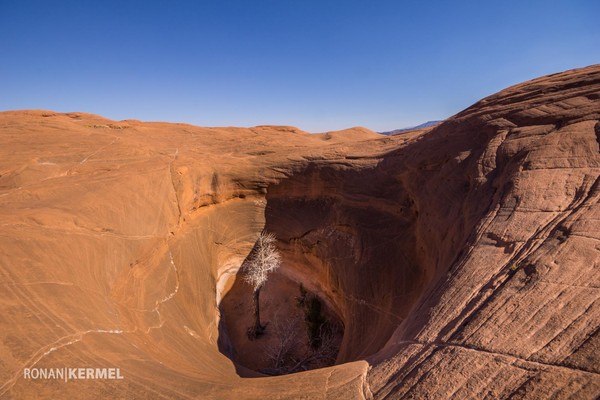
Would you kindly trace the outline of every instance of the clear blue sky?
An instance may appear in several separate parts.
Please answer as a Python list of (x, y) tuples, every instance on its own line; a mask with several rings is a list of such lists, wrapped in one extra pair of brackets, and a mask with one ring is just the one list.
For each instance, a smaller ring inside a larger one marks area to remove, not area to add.
[(251, 126), (261, 124), (286, 124), (317, 132), (360, 125), (379, 131), (404, 127), (434, 119), (442, 119), (507, 86), (545, 74), (600, 63), (600, 0), (442, 1), (356, 0), (298, 0), (128, 1), (96, 0), (56, 1), (0, 0), (0, 110), (27, 109), (49, 109), (59, 111), (85, 111), (116, 119), (185, 122), (206, 126)]

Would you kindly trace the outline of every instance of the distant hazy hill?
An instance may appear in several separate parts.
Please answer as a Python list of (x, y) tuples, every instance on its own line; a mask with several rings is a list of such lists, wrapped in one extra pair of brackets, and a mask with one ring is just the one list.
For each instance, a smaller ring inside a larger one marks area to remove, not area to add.
[(408, 131), (426, 128), (430, 127), (438, 124), (443, 121), (435, 120), (437, 121), (428, 121), (422, 124), (416, 126), (405, 128), (384, 132), (377, 132), (383, 135), (392, 135)]

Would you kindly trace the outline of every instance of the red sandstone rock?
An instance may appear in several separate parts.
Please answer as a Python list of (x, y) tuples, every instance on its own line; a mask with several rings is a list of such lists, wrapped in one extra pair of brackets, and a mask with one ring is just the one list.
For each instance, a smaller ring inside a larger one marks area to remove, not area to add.
[[(191, 125), (108, 120), (91, 114), (20, 111), (0, 113), (0, 286), (0, 397), (13, 398), (273, 398), (551, 398), (597, 398), (600, 394), (599, 324), (600, 252), (600, 65), (535, 79), (490, 96), (432, 129), (385, 137), (361, 128), (313, 136), (292, 127), (200, 128)], [(218, 304), (251, 308), (251, 297), (244, 303), (237, 272), (263, 227), (277, 235), (283, 259), (280, 276), (264, 289), (266, 320), (272, 319), (278, 304), (288, 302), (297, 281), (319, 295), (346, 327), (336, 366), (283, 376), (265, 377), (234, 363), (219, 351), (219, 342), (235, 356), (234, 330), (246, 327), (243, 310), (228, 321), (232, 337), (224, 337)], [(25, 380), (22, 369), (64, 367), (119, 367), (125, 379), (71, 381)]]

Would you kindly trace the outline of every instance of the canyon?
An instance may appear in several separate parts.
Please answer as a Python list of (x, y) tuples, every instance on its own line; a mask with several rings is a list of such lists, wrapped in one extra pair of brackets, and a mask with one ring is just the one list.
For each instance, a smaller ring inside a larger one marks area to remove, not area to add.
[[(433, 126), (385, 136), (360, 127), (314, 135), (289, 126), (207, 128), (183, 124), (108, 119), (83, 112), (9, 111), (0, 113), (0, 287), (0, 398), (303, 398), (307, 399), (598, 398), (600, 387), (600, 64), (538, 78), (506, 89)], [(296, 304), (299, 284), (320, 299), (328, 317), (342, 328), (333, 365), (275, 376), (265, 373), (264, 346), (276, 339), (275, 330), (277, 319), (293, 318), (302, 329), (302, 315)], [(265, 337), (249, 342), (244, 334), (252, 319), (251, 289), (241, 278), (241, 267), (262, 231), (274, 233), (283, 262), (261, 292), (263, 319), (268, 323)], [(124, 380), (24, 380), (23, 369), (61, 367), (119, 368)]]

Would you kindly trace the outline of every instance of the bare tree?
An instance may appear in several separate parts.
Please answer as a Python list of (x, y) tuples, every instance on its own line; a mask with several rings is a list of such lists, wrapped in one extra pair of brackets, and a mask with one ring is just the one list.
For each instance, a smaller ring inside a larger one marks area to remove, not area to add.
[(301, 371), (333, 365), (335, 362), (339, 348), (341, 339), (338, 326), (328, 325), (322, 325), (318, 330), (319, 344), (317, 348), (313, 347), (309, 339), (309, 345), (306, 354), (295, 363), (288, 367), (288, 373), (292, 373)]
[(276, 247), (276, 239), (273, 234), (263, 231), (258, 238), (252, 253), (247, 261), (245, 268), (244, 280), (253, 287), (254, 312), (255, 322), (253, 327), (249, 328), (248, 335), (249, 339), (254, 339), (264, 332), (265, 327), (261, 324), (260, 317), (259, 297), (261, 289), (267, 280), (269, 274), (275, 270), (280, 266), (280, 255)]
[[(273, 328), (270, 332), (276, 338), (263, 347), (264, 351), (271, 364), (270, 368), (263, 369), (259, 371), (268, 375), (282, 375), (333, 365), (335, 363), (341, 340), (340, 326), (328, 324), (321, 326), (318, 332), (319, 340), (319, 346), (315, 348), (311, 346), (310, 341), (307, 342), (307, 346), (302, 346), (300, 342), (304, 340), (299, 335), (300, 331), (295, 321), (291, 318), (280, 320), (277, 316), (273, 322)], [(308, 339), (307, 333), (304, 339)]]
[(271, 363), (271, 369), (264, 371), (276, 375), (288, 372), (284, 370), (285, 366), (291, 362), (297, 362), (294, 357), (294, 353), (298, 347), (298, 334), (299, 330), (295, 321), (291, 318), (282, 319), (276, 316), (273, 322), (273, 328), (271, 331), (275, 338), (275, 340), (271, 342), (263, 348), (266, 355)]

